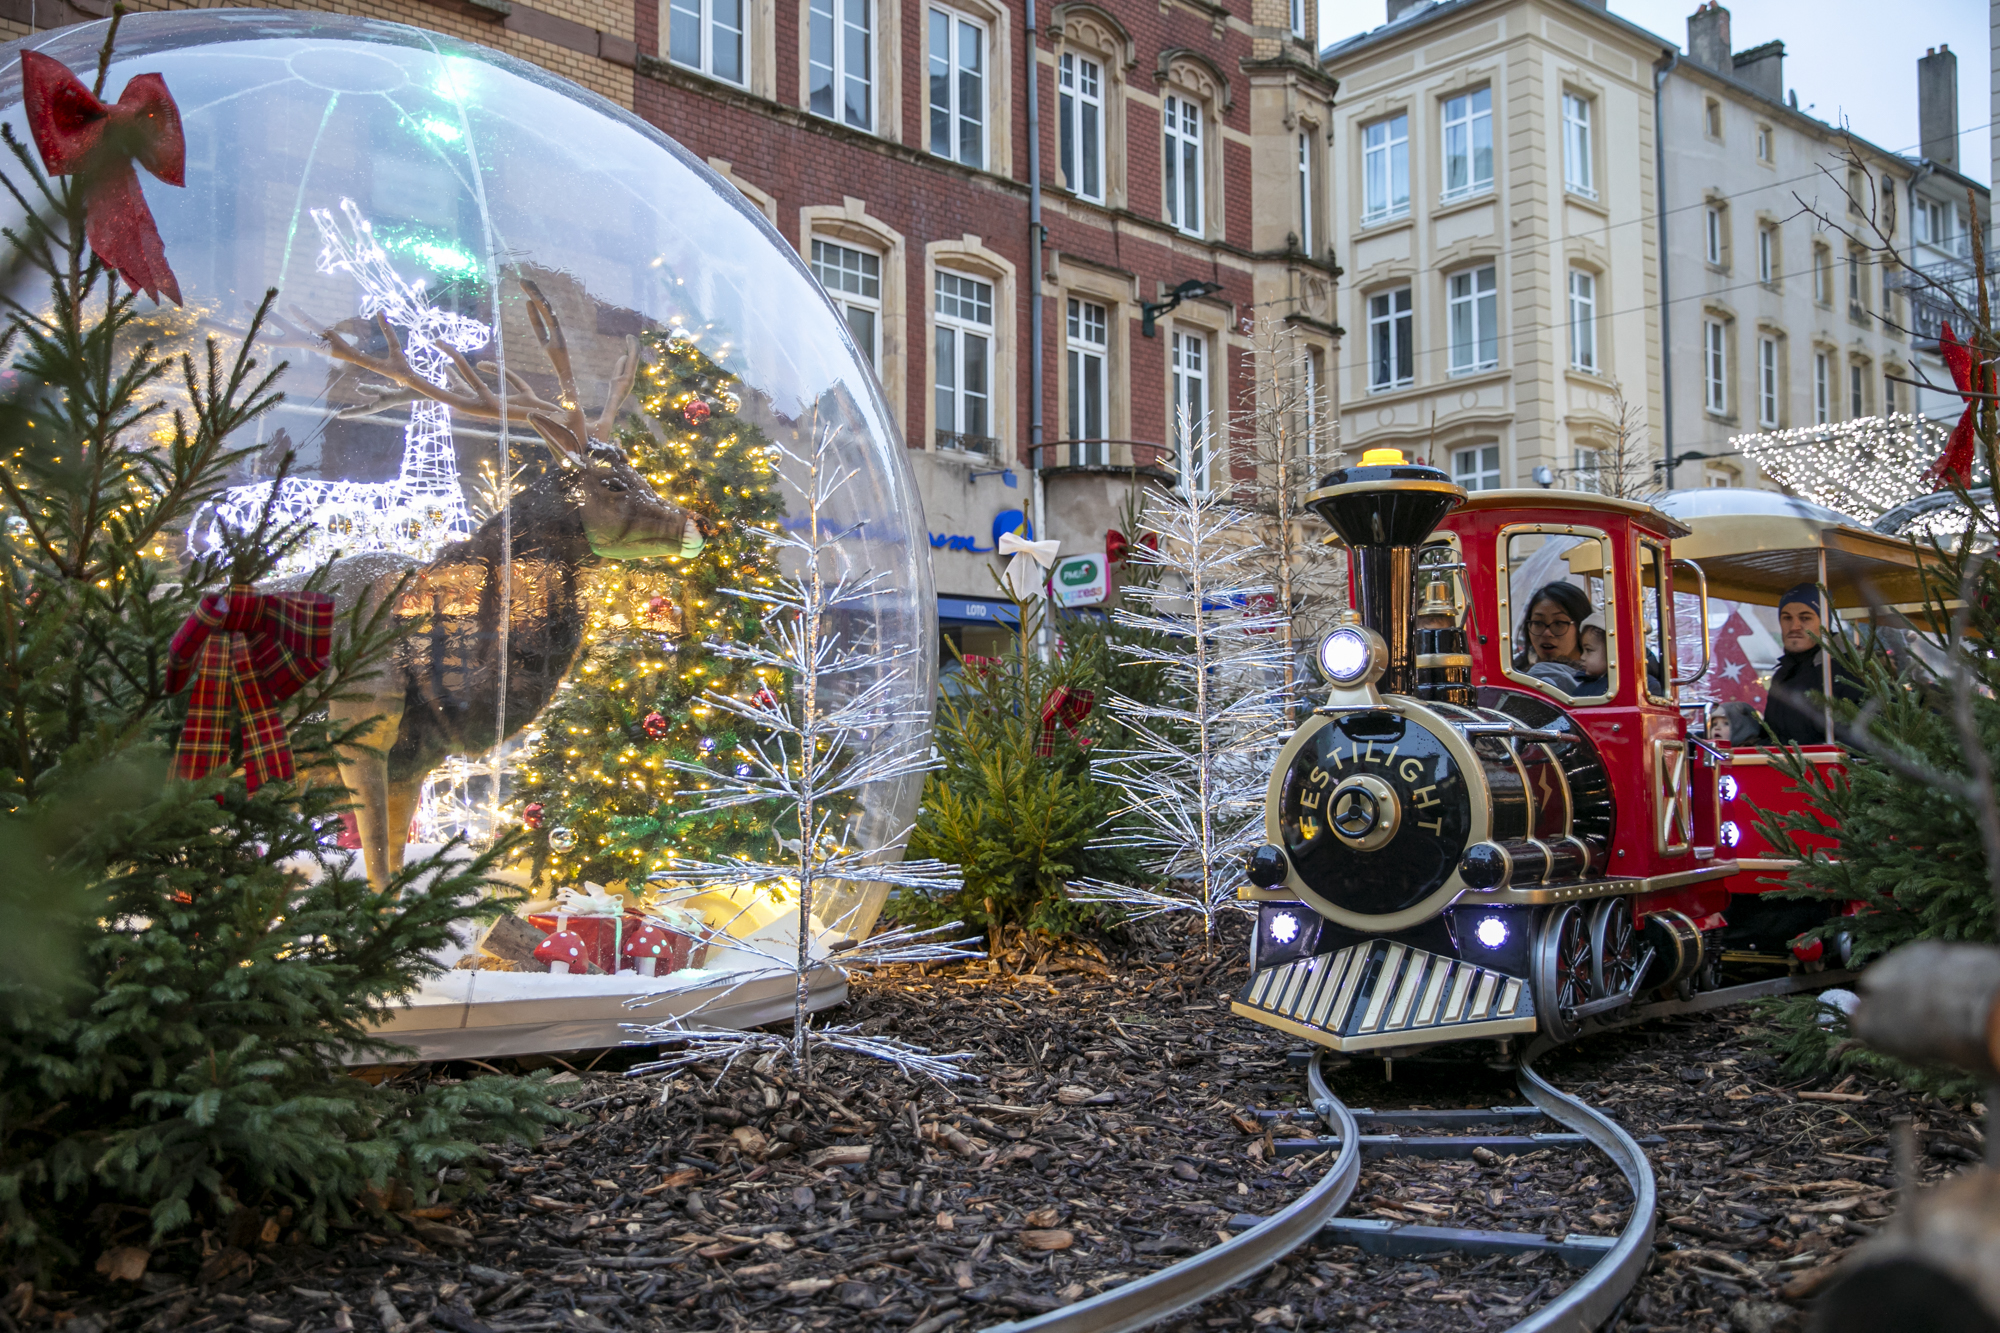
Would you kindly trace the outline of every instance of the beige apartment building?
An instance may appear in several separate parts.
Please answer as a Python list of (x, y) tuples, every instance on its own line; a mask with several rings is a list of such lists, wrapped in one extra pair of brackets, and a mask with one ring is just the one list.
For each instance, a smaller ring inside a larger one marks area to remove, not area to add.
[(1342, 87), (1333, 122), (1332, 210), (1342, 266), (1341, 322), (1349, 335), (1340, 375), (1344, 448), (1395, 446), (1427, 456), (1469, 488), (1595, 484), (1604, 451), (1615, 446), (1622, 412), (1632, 448), (1659, 440), (1663, 414), (1654, 123), (1654, 69), (1671, 47), (1587, 0), (1389, 0), (1386, 25), (1324, 49), (1321, 63)]
[(1987, 191), (1956, 171), (1955, 57), (1933, 51), (1919, 62), (1924, 144), (1885, 149), (1801, 112), (1783, 80), (1784, 43), (1732, 50), (1729, 10), (1710, 2), (1689, 17), (1687, 53), (1675, 63), (1661, 90), (1664, 155), (1667, 423), (1661, 451), (1672, 450), (1677, 487), (1760, 484), (1759, 472), (1730, 442), (1745, 433), (1816, 425), (1893, 413), (1958, 414), (1955, 397), (1914, 389), (1906, 380), (1950, 383), (1936, 354), (1940, 309), (1919, 290), (1919, 271), (1948, 279), (1967, 264), (1970, 228), (1987, 225)]

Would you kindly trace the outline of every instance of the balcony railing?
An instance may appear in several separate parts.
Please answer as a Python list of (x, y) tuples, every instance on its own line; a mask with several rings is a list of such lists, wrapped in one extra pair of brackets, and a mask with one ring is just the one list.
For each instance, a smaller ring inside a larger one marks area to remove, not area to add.
[(1166, 479), (1177, 477), (1179, 469), (1176, 452), (1172, 446), (1153, 442), (1103, 439), (1051, 441), (1031, 448), (1031, 463), (1043, 472), (1076, 471), (1138, 472)]

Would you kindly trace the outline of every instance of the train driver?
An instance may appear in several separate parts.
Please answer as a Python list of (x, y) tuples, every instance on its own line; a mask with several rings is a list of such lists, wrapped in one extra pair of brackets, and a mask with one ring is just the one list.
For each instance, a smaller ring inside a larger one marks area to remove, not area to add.
[[(1763, 720), (1769, 737), (1781, 744), (1822, 744), (1826, 738), (1825, 710), (1812, 699), (1824, 691), (1824, 675), (1821, 662), (1823, 626), (1819, 586), (1805, 582), (1782, 594), (1779, 615), (1783, 653), (1772, 676)], [(1835, 661), (1832, 672), (1834, 698), (1859, 703), (1865, 698), (1858, 682)]]
[(1515, 668), (1564, 692), (1575, 694), (1582, 680), (1580, 626), (1594, 612), (1587, 594), (1576, 585), (1556, 580), (1537, 589), (1530, 599), (1518, 641), (1523, 645), (1515, 660)]

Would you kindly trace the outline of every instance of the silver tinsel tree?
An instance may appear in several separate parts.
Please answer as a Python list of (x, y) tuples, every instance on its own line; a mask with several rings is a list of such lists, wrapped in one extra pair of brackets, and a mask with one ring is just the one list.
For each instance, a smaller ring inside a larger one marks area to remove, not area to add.
[[(963, 1054), (934, 1055), (921, 1048), (837, 1026), (811, 1029), (807, 1009), (810, 974), (834, 963), (847, 970), (896, 963), (983, 957), (981, 952), (942, 938), (959, 927), (887, 930), (849, 947), (838, 920), (824, 924), (815, 913), (830, 901), (853, 901), (867, 886), (885, 884), (911, 894), (938, 895), (958, 888), (957, 868), (936, 860), (896, 860), (907, 828), (873, 848), (848, 844), (855, 806), (867, 789), (922, 773), (934, 766), (928, 739), (929, 709), (909, 703), (922, 646), (861, 641), (848, 626), (873, 626), (863, 610), (886, 592), (884, 577), (857, 564), (857, 529), (833, 530), (834, 499), (855, 473), (833, 459), (839, 427), (822, 425), (805, 452), (773, 444), (782, 469), (799, 477), (805, 511), (795, 532), (780, 528), (767, 532), (783, 574), (769, 587), (726, 590), (762, 607), (763, 633), (747, 643), (713, 642), (710, 651), (745, 661), (790, 685), (782, 692), (766, 689), (747, 699), (716, 690), (705, 695), (709, 705), (736, 718), (755, 738), (746, 742), (734, 776), (719, 777), (705, 765), (675, 765), (710, 784), (703, 811), (755, 804), (774, 806), (781, 860), (683, 860), (653, 879), (676, 885), (658, 899), (663, 907), (721, 888), (743, 887), (790, 905), (793, 936), (780, 946), (732, 935), (730, 945), (768, 960), (700, 1008), (665, 1022), (635, 1027), (634, 1044), (675, 1045), (675, 1055), (634, 1068), (634, 1074), (680, 1069), (712, 1059), (783, 1052), (801, 1077), (810, 1080), (812, 1044), (888, 1060), (907, 1071), (942, 1079), (960, 1078)], [(796, 980), (792, 1034), (733, 1031), (700, 1024), (700, 1015), (751, 982), (788, 974)]]
[(1248, 853), (1263, 841), (1262, 805), (1269, 769), (1284, 723), (1286, 654), (1257, 516), (1218, 492), (1197, 491), (1186, 479), (1171, 493), (1149, 497), (1141, 525), (1158, 543), (1134, 542), (1129, 558), (1149, 575), (1127, 586), (1112, 618), (1131, 634), (1114, 641), (1113, 650), (1165, 669), (1165, 688), (1157, 698), (1136, 699), (1113, 693), (1107, 705), (1132, 733), (1133, 743), (1096, 761), (1096, 775), (1125, 794), (1130, 805), (1116, 844), (1136, 850), (1155, 878), (1140, 887), (1091, 878), (1071, 885), (1074, 900), (1123, 906), (1136, 917), (1190, 911), (1202, 916), (1205, 948), (1213, 943), (1218, 916), (1235, 905)]

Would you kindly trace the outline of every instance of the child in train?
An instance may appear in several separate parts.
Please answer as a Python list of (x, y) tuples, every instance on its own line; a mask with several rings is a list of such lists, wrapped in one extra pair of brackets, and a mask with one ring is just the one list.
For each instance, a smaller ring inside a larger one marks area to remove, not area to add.
[(1605, 693), (1608, 686), (1608, 654), (1606, 633), (1597, 615), (1593, 614), (1579, 626), (1578, 634), (1579, 658), (1577, 665), (1581, 678), (1575, 693), (1579, 695), (1597, 695)]

